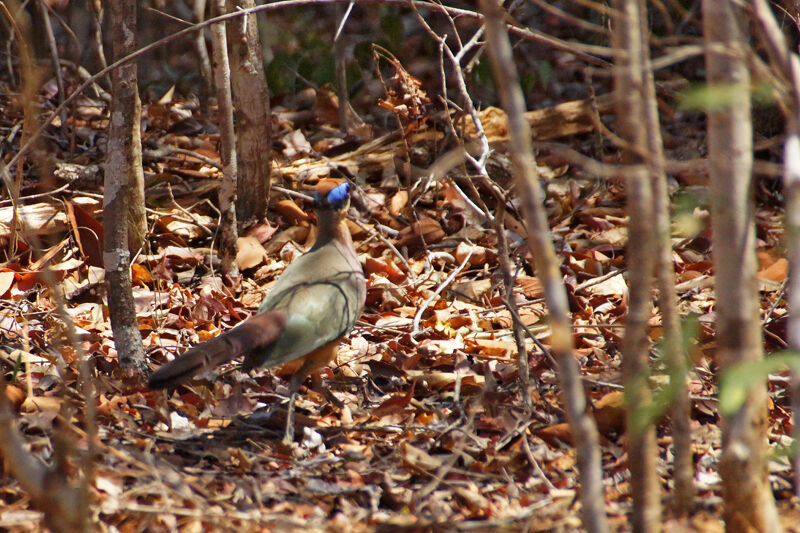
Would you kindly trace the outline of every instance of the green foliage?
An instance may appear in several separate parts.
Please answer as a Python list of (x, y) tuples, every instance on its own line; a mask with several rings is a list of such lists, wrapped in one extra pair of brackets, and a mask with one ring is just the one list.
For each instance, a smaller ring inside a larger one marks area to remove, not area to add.
[(752, 388), (757, 386), (762, 388), (768, 375), (788, 368), (796, 372), (800, 372), (800, 352), (789, 350), (774, 353), (763, 359), (741, 363), (725, 370), (720, 377), (719, 390), (719, 398), (720, 412), (724, 415), (731, 415), (740, 409), (745, 402)]
[(15, 360), (13, 370), (12, 369), (11, 382), (13, 383), (17, 382), (18, 377), (20, 373), (23, 369), (22, 357), (22, 353), (20, 352)]
[(539, 82), (539, 86), (544, 89), (550, 84), (553, 78), (553, 66), (549, 61), (543, 60), (536, 61), (535, 69), (536, 67), (536, 73)]
[(266, 73), (271, 92), (275, 94), (291, 94), (306, 88), (307, 84), (298, 78), (298, 74), (303, 78), (318, 86), (334, 85), (336, 80), (335, 59), (331, 47), (326, 47), (309, 46), (301, 51), (295, 52), (280, 52), (276, 54), (266, 69)]
[(266, 74), (270, 91), (274, 94), (282, 94), (294, 92), (294, 81), (295, 77), (292, 72), (297, 70), (299, 62), (299, 58), (294, 54), (278, 52), (269, 63), (266, 69)]
[(494, 80), (490, 62), (487, 57), (484, 61), (479, 61), (473, 66), (472, 73), (474, 82), (482, 86), (489, 88), (494, 88)]
[(537, 77), (534, 73), (530, 72), (524, 72), (520, 74), (520, 82), (522, 90), (524, 95), (529, 95), (534, 89), (536, 87)]
[(705, 216), (705, 210), (709, 207), (710, 200), (706, 189), (691, 188), (679, 189), (673, 196), (672, 201), (671, 236), (675, 237), (686, 238), (696, 235), (701, 232), (707, 223)]
[[(722, 86), (712, 86), (708, 84), (696, 84), (679, 93), (679, 107), (684, 110), (693, 110), (706, 112), (723, 110), (731, 106), (743, 86), (742, 84), (733, 84)], [(771, 87), (765, 83), (757, 83), (747, 86), (751, 93), (751, 97), (757, 102), (764, 103), (774, 101), (774, 96)]]
[(386, 7), (382, 10), (382, 14), (379, 22), (382, 33), (381, 39), (378, 40), (378, 44), (393, 52), (397, 51), (402, 45), (404, 34), (404, 29), (402, 20), (397, 10)]
[(533, 71), (526, 71), (522, 70), (520, 73), (520, 81), (524, 94), (528, 95), (537, 89), (546, 89), (552, 78), (553, 69), (550, 61), (538, 60), (534, 62)]
[[(639, 405), (633, 412), (632, 418), (629, 422), (630, 431), (636, 434), (645, 430), (649, 425), (654, 424), (667, 412), (686, 377), (686, 370), (688, 366), (688, 355), (690, 347), (699, 334), (699, 326), (696, 316), (690, 315), (683, 318), (681, 326), (681, 346), (684, 357), (687, 361), (679, 367), (670, 366), (666, 362), (663, 355), (660, 359), (661, 366), (666, 368), (669, 379), (668, 385), (654, 391), (651, 400), (648, 404)], [(663, 354), (667, 354), (669, 340), (664, 336), (658, 344), (658, 351)], [(632, 384), (625, 384), (629, 387), (650, 386), (643, 378)]]
[(363, 65), (368, 65), (372, 63), (373, 57), (373, 43), (368, 41), (362, 41), (354, 45), (353, 50), (354, 61), (358, 64)]
[[(292, 34), (273, 24), (266, 24), (274, 56), (267, 66), (266, 74), (271, 93), (276, 94), (292, 94), (306, 88), (308, 84), (297, 78), (298, 74), (316, 86), (334, 85), (336, 78), (335, 58), (333, 46), (331, 41), (332, 36), (320, 34), (312, 31), (301, 34)], [(302, 24), (302, 21), (296, 21), (295, 24)]]

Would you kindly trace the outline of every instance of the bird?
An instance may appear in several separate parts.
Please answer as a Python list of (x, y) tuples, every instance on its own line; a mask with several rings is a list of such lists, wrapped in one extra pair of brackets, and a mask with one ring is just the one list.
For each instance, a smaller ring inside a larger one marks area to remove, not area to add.
[(366, 296), (366, 281), (346, 221), (350, 203), (351, 185), (345, 179), (324, 178), (316, 185), (313, 196), (319, 234), (311, 249), (290, 264), (272, 286), (256, 313), (228, 331), (193, 347), (149, 375), (149, 387), (154, 390), (173, 388), (188, 379), (238, 357), (245, 356), (242, 367), (246, 372), (259, 367), (268, 368), (294, 361), (300, 367), (290, 376), (286, 431), (283, 439), (288, 445), (294, 441), (294, 405), (299, 387), (310, 373), (326, 365), (336, 357), (340, 342), (353, 328), (363, 309)]

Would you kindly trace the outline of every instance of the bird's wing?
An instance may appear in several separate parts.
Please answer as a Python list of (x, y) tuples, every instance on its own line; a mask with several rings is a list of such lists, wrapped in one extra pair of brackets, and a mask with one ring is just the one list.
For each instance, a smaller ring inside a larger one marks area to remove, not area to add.
[(333, 341), (351, 330), (364, 305), (365, 293), (364, 275), (355, 255), (334, 240), (327, 245), (314, 249), (293, 262), (273, 286), (261, 306), (258, 312), (280, 312), (286, 317), (286, 325), (280, 338), (266, 349), (256, 350), (245, 358), (245, 369), (258, 366), (269, 367), (301, 357)]

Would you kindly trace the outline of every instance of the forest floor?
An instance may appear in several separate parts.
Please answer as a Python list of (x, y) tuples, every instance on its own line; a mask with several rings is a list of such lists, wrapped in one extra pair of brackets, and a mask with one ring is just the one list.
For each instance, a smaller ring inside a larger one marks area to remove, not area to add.
[[(503, 215), (517, 276), (514, 293), (523, 323), (541, 344), (525, 342), (533, 386), (527, 393), (521, 384), (511, 317), (504, 304), (496, 235), (464, 201), (494, 205), (480, 183), (476, 198), (466, 184), (473, 177), (462, 164), (430, 180), (426, 172), (454, 142), (443, 113), (430, 104), (402, 135), (396, 127), (365, 123), (357, 135), (343, 139), (337, 128), (334, 99), (328, 89), (310, 89), (273, 105), (273, 188), (268, 219), (242, 231), (238, 261), (244, 277), (233, 288), (222, 282), (214, 243), (217, 222), (216, 195), (221, 179), (215, 118), (194, 100), (170, 93), (143, 105), (143, 138), (149, 230), (147, 245), (133, 263), (134, 293), (142, 339), (153, 369), (188, 347), (231, 327), (256, 310), (272, 281), (313, 242), (315, 231), (309, 207), (278, 189), (306, 191), (321, 177), (346, 177), (357, 185), (351, 229), (367, 277), (368, 295), (364, 314), (319, 382), (307, 381), (298, 401), (299, 447), (281, 446), (288, 383), (279, 370), (240, 372), (236, 362), (167, 393), (150, 391), (119, 372), (108, 316), (102, 266), (102, 160), (108, 102), (99, 94), (84, 96), (70, 109), (64, 129), (57, 123), (48, 130), (46, 155), (38, 154), (22, 175), (23, 229), (13, 226), (11, 201), (0, 199), (0, 368), (12, 381), (6, 390), (31, 453), (45, 462), (65, 452), (77, 471), (88, 451), (86, 401), (79, 381), (79, 358), (86, 353), (95, 377), (97, 446), (91, 491), (93, 520), (100, 531), (435, 531), (572, 531), (580, 529), (576, 460), (548, 347), (547, 309), (527, 250), (522, 215), (512, 210)], [(578, 359), (602, 439), (606, 507), (614, 530), (627, 530), (630, 503), (620, 371), (620, 349), (627, 303), (625, 268), (626, 216), (623, 182), (595, 176), (543, 144), (536, 153), (551, 227), (571, 307)], [(664, 531), (722, 531), (718, 467), (721, 443), (716, 380), (712, 249), (705, 172), (689, 167), (671, 183), (675, 267), (687, 348), (693, 363), (690, 385), (698, 512), (688, 518), (664, 518)], [(759, 276), (765, 351), (785, 348), (786, 280), (780, 188), (768, 171), (756, 180)], [(545, 105), (528, 116), (538, 140), (558, 139), (563, 145), (614, 164), (617, 155), (595, 126), (610, 116), (605, 95), (562, 106)], [(800, 523), (786, 451), (791, 431), (787, 373), (770, 375), (770, 482), (788, 529)], [(685, 160), (704, 156), (704, 123), (700, 114), (673, 108), (664, 126), (669, 157)], [(17, 483), (7, 475), (0, 477), (0, 529), (32, 532), (42, 528), (41, 518)], [(516, 203), (502, 114), (488, 108), (481, 113), (494, 152), (488, 165), (492, 179)], [(0, 122), (4, 154), (18, 147), (22, 111), (12, 99), (2, 100)], [(670, 497), (672, 441), (668, 417), (658, 421), (659, 469), (665, 503)], [(664, 386), (668, 374), (659, 352), (660, 316), (654, 305), (651, 324), (653, 387)], [(79, 338), (80, 351), (71, 346), (56, 306), (60, 295)], [(757, 138), (766, 170), (781, 148), (772, 135)], [(34, 234), (42, 245), (35, 253), (29, 246)], [(528, 413), (522, 399), (530, 392), (532, 408)]]

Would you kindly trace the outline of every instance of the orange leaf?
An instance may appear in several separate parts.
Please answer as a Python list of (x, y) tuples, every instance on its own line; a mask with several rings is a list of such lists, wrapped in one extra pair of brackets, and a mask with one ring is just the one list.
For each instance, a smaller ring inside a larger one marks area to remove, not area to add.
[(787, 258), (780, 258), (771, 265), (758, 273), (758, 277), (779, 283), (785, 281), (788, 276), (788, 271), (789, 267)]
[(3, 297), (9, 290), (13, 284), (15, 277), (15, 273), (11, 271), (2, 271), (0, 274), (0, 297)]
[(279, 200), (274, 209), (290, 223), (290, 224), (295, 225), (299, 224), (303, 222), (308, 222), (310, 219), (309, 215), (292, 200), (290, 199)]
[(562, 423), (540, 429), (533, 433), (551, 446), (557, 446), (563, 443), (570, 444), (572, 443), (572, 437), (568, 423)]
[(408, 393), (394, 396), (385, 401), (373, 411), (372, 415), (379, 417), (398, 412), (404, 410), (409, 404), (413, 396), (416, 383), (414, 381)]
[(401, 214), (404, 208), (408, 202), (408, 192), (405, 190), (400, 190), (393, 196), (390, 202), (389, 210), (392, 215), (397, 216)]
[(131, 264), (132, 282), (135, 285), (143, 284), (148, 285), (152, 284), (153, 280), (149, 270), (142, 265), (137, 263)]
[(21, 389), (13, 385), (7, 385), (5, 389), (5, 395), (11, 406), (14, 411), (17, 411), (23, 403), (25, 399), (25, 392)]
[(237, 238), (237, 245), (238, 251), (236, 257), (237, 264), (240, 270), (246, 270), (261, 264), (266, 256), (266, 251), (256, 237), (246, 237)]
[(595, 403), (594, 416), (597, 422), (598, 428), (601, 434), (607, 437), (613, 433), (620, 434), (624, 429), (625, 423), (624, 395), (623, 391), (614, 391), (605, 395)]
[(432, 244), (440, 242), (444, 238), (445, 233), (438, 221), (429, 217), (423, 217), (418, 221), (403, 229), (399, 232), (396, 245), (401, 246), (418, 247), (427, 244)]

